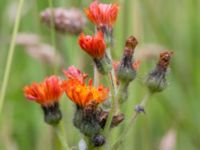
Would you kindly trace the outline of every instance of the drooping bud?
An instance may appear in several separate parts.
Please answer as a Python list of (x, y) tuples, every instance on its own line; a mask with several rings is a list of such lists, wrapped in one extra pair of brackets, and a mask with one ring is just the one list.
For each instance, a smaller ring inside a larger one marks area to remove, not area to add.
[(86, 24), (86, 20), (83, 15), (81, 11), (77, 9), (73, 8), (70, 9), (58, 8), (53, 9), (49, 8), (45, 10), (40, 14), (42, 22), (43, 22), (50, 27), (52, 26), (52, 22), (56, 30), (61, 33), (65, 33), (67, 32), (73, 34), (77, 34), (81, 33), (83, 29)]
[(132, 63), (133, 65), (133, 58), (134, 50), (138, 42), (137, 41), (135, 37), (131, 36), (127, 39), (125, 46), (124, 53), (119, 66), (117, 69), (117, 77), (120, 82), (125, 82), (127, 83), (135, 79), (136, 75), (136, 71), (133, 66)]
[(166, 88), (167, 87), (166, 74), (170, 61), (171, 57), (173, 53), (173, 52), (166, 51), (161, 53), (160, 52), (160, 57), (158, 62), (155, 68), (148, 76), (145, 82), (146, 86), (148, 87), (149, 91), (153, 93), (156, 92), (160, 92)]
[(52, 125), (57, 124), (58, 124), (61, 119), (62, 119), (62, 115), (60, 110), (59, 107), (59, 102), (58, 104), (57, 102), (49, 106), (42, 106), (42, 109), (44, 113), (44, 118), (45, 122)]

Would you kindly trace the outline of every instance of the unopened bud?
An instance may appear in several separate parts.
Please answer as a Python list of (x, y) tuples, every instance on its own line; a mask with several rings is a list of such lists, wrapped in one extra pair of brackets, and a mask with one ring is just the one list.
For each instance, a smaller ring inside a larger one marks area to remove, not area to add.
[(49, 124), (54, 125), (58, 124), (61, 119), (62, 119), (62, 115), (60, 110), (59, 107), (59, 103), (54, 103), (54, 104), (47, 106), (42, 106), (42, 107), (44, 114), (44, 118), (45, 122)]
[(87, 106), (87, 108), (83, 108), (77, 107), (77, 109), (74, 116), (73, 122), (75, 127), (79, 129), (81, 133), (83, 133), (85, 136), (90, 137), (91, 137), (99, 133), (101, 129), (101, 127), (98, 122), (97, 117), (98, 110), (97, 112), (97, 110), (92, 107), (94, 106)]
[(67, 32), (73, 34), (77, 34), (81, 33), (86, 23), (86, 20), (83, 15), (81, 11), (77, 9), (73, 8), (70, 9), (58, 8), (53, 9), (49, 8), (45, 10), (40, 14), (42, 22), (43, 22), (49, 26), (50, 27), (52, 27), (52, 24), (58, 32), (65, 33)]
[(167, 86), (166, 75), (167, 69), (169, 65), (171, 57), (173, 53), (174, 52), (165, 51), (167, 52), (164, 52), (160, 53), (160, 57), (158, 62), (155, 68), (148, 76), (145, 83), (146, 83), (147, 87), (149, 88), (150, 92), (154, 93), (155, 92), (160, 92), (166, 88)]
[(131, 36), (127, 39), (127, 41), (126, 42), (123, 56), (119, 66), (117, 70), (117, 77), (120, 82), (130, 82), (135, 79), (136, 75), (136, 71), (133, 66), (132, 63), (133, 65), (133, 56), (134, 50), (138, 42), (137, 41), (135, 37)]
[(99, 147), (103, 145), (104, 145), (104, 144), (106, 141), (104, 136), (102, 135), (97, 135), (93, 136), (91, 140), (92, 140), (92, 144), (93, 143), (95, 147)]

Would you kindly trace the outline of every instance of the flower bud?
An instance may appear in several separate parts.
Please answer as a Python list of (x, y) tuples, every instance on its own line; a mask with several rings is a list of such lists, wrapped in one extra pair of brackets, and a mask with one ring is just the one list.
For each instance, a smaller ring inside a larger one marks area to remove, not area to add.
[(155, 92), (160, 92), (166, 88), (167, 87), (166, 74), (170, 61), (171, 57), (173, 53), (174, 52), (165, 51), (167, 52), (164, 52), (160, 53), (160, 57), (158, 62), (155, 68), (148, 76), (145, 82), (146, 85), (150, 91), (150, 92), (154, 93)]
[[(43, 22), (50, 27), (52, 26), (52, 22), (57, 31), (62, 33), (66, 33), (67, 32), (73, 34), (77, 34), (81, 33), (86, 23), (86, 19), (84, 18), (82, 13), (80, 10), (73, 8), (69, 9), (59, 8), (51, 9), (49, 8), (45, 10), (40, 14), (42, 22)], [(52, 15), (53, 13), (53, 17)]]
[(127, 39), (127, 41), (126, 42), (123, 56), (119, 66), (117, 69), (117, 77), (120, 82), (123, 82), (128, 83), (135, 79), (136, 75), (136, 71), (133, 67), (133, 62), (132, 58), (133, 56), (134, 50), (138, 42), (137, 41), (135, 37), (131, 36)]
[(87, 106), (87, 108), (83, 108), (77, 107), (77, 109), (74, 116), (73, 122), (75, 127), (79, 129), (81, 133), (83, 133), (85, 136), (90, 137), (95, 136), (93, 135), (99, 134), (100, 130), (101, 130), (101, 126), (99, 124), (97, 120), (97, 115), (98, 111), (95, 111), (97, 110), (91, 107), (90, 109), (90, 106)]
[(60, 110), (59, 107), (59, 103), (56, 102), (51, 105), (46, 106), (42, 105), (42, 109), (44, 113), (44, 119), (46, 123), (53, 125), (58, 124), (61, 119), (62, 119), (62, 115)]
[(101, 145), (105, 144), (106, 141), (104, 136), (102, 135), (96, 135), (94, 136), (93, 136), (91, 140), (92, 140), (92, 142), (94, 145), (96, 147), (103, 146)]

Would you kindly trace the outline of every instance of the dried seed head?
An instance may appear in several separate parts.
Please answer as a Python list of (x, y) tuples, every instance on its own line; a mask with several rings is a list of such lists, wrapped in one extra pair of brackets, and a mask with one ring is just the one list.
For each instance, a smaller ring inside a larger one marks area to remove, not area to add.
[(117, 78), (122, 82), (128, 82), (132, 81), (135, 77), (136, 75), (136, 71), (133, 67), (133, 62), (132, 57), (133, 59), (134, 50), (138, 42), (137, 41), (135, 37), (131, 36), (127, 39), (124, 50), (124, 53), (122, 59), (118, 68), (117, 69)]
[(173, 52), (166, 51), (161, 53), (160, 52), (160, 57), (158, 62), (155, 68), (148, 76), (145, 82), (147, 87), (149, 88), (150, 92), (154, 93), (155, 92), (160, 92), (165, 89), (167, 85), (166, 76), (167, 69), (169, 65), (171, 57), (173, 53)]
[(79, 9), (73, 8), (69, 9), (59, 8), (51, 9), (49, 8), (41, 12), (40, 16), (42, 21), (50, 27), (51, 27), (52, 24), (51, 21), (53, 19), (54, 26), (57, 31), (63, 33), (69, 32), (69, 33), (73, 34), (77, 34), (81, 33), (83, 29), (86, 24), (86, 20), (83, 15), (81, 11)]
[(159, 61), (157, 65), (160, 69), (162, 69), (166, 71), (169, 65), (171, 57), (173, 54), (173, 52), (165, 51), (166, 52), (161, 52), (160, 55)]

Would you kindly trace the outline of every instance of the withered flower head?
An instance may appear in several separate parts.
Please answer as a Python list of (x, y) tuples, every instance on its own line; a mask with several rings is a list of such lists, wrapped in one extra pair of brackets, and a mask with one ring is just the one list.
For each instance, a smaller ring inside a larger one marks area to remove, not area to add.
[(160, 57), (158, 62), (155, 68), (148, 76), (145, 83), (146, 83), (147, 87), (149, 88), (150, 92), (154, 93), (155, 92), (160, 92), (165, 89), (167, 85), (166, 76), (167, 69), (169, 65), (171, 57), (173, 53), (174, 52), (166, 51), (160, 53)]
[(101, 59), (104, 55), (105, 53), (106, 45), (104, 40), (103, 33), (99, 31), (95, 36), (85, 35), (82, 33), (79, 37), (78, 41), (81, 48), (93, 58)]
[[(54, 24), (53, 24), (55, 28), (58, 32), (65, 33), (67, 32), (73, 34), (77, 34), (81, 33), (86, 23), (86, 19), (84, 18), (82, 13), (80, 10), (73, 8), (69, 9), (59, 8), (55, 8), (53, 9), (49, 8), (40, 13), (42, 14), (39, 15), (41, 16), (41, 20), (50, 27), (52, 26), (52, 18)], [(52, 15), (53, 13), (53, 17)]]
[(93, 23), (98, 26), (107, 26), (112, 27), (115, 22), (116, 21), (119, 9), (119, 6), (116, 4), (108, 4), (100, 3), (97, 1), (95, 1), (90, 4), (89, 8), (85, 9), (85, 12), (89, 20)]
[(170, 62), (171, 57), (173, 54), (173, 52), (165, 51), (166, 52), (161, 52), (160, 55), (159, 61), (157, 65), (161, 68), (159, 69), (167, 70), (168, 67)]
[(53, 75), (45, 79), (43, 82), (39, 83), (32, 83), (31, 85), (27, 86), (24, 87), (24, 94), (26, 98), (32, 101), (34, 101), (40, 104), (41, 105), (45, 115), (45, 121), (50, 124), (58, 123), (60, 121), (61, 117), (61, 113), (59, 109), (59, 105), (58, 103), (59, 99), (62, 94), (63, 91), (61, 87), (61, 82), (59, 78), (57, 76)]
[(136, 75), (136, 71), (134, 67), (133, 66), (133, 58), (134, 50), (138, 42), (137, 41), (135, 37), (131, 36), (127, 39), (124, 50), (124, 52), (123, 56), (117, 69), (117, 78), (122, 82), (128, 82), (132, 81), (135, 77)]

